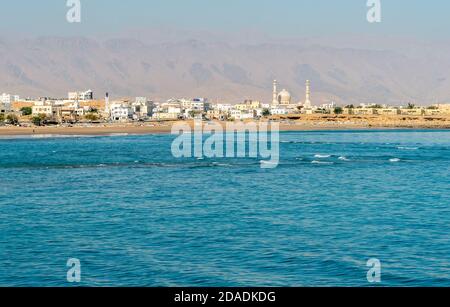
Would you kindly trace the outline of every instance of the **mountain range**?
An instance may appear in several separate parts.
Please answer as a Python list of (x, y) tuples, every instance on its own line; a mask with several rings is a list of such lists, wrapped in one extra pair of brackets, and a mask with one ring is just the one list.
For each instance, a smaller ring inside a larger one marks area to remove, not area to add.
[(43, 37), (16, 40), (0, 39), (0, 91), (17, 94), (22, 97), (37, 96), (66, 97), (68, 91), (92, 89), (98, 98), (109, 92), (112, 97), (124, 97), (145, 96), (156, 101), (177, 97), (207, 97), (214, 102), (240, 103), (245, 99), (256, 99), (266, 103), (271, 101), (272, 83), (275, 78), (279, 81), (280, 89), (285, 88), (291, 92), (294, 102), (303, 101), (305, 94), (305, 80), (311, 80), (314, 104), (334, 102), (342, 104), (369, 103), (384, 103), (396, 105), (408, 103), (425, 104), (450, 101), (450, 45), (446, 43), (420, 43), (408, 41), (384, 40), (379, 44), (372, 40), (305, 39), (232, 41), (224, 39), (185, 36), (168, 40), (132, 38)]

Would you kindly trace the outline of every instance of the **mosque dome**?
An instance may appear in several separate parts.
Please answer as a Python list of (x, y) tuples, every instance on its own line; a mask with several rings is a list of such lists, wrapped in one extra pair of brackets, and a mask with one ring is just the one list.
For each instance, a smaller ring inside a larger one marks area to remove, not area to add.
[(284, 105), (290, 104), (291, 100), (291, 95), (287, 90), (283, 89), (278, 95), (278, 100), (279, 104)]

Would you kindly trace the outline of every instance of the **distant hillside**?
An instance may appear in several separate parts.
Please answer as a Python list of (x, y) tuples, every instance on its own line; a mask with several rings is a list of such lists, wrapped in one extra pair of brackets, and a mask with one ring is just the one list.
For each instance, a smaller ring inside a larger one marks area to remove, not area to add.
[(280, 81), (280, 87), (288, 89), (296, 101), (302, 100), (305, 94), (304, 84), (306, 79), (311, 79), (314, 103), (324, 103), (333, 100), (342, 103), (374, 102), (398, 104), (411, 101), (417, 103), (429, 104), (438, 101), (450, 101), (450, 58), (447, 46), (436, 48), (384, 48), (380, 50), (347, 47), (308, 41), (252, 43), (228, 43), (209, 40), (187, 39), (167, 43), (143, 42), (133, 39), (96, 40), (78, 37), (74, 38), (46, 37), (12, 43), (0, 40), (0, 92), (18, 93), (22, 96), (36, 96), (47, 95), (64, 98), (69, 90), (93, 89), (97, 96), (102, 96), (107, 90), (113, 97), (142, 95), (156, 100), (178, 97), (206, 96), (211, 99), (236, 103), (248, 98), (259, 99), (266, 102), (271, 101), (271, 85), (274, 78)]

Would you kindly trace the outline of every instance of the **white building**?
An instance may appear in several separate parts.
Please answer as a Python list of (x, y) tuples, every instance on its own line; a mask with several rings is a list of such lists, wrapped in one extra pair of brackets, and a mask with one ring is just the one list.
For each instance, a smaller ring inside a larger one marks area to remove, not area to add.
[(6, 105), (11, 105), (11, 103), (12, 103), (19, 100), (21, 98), (17, 95), (13, 95), (4, 93), (0, 96), (0, 103), (2, 103)]
[(117, 103), (113, 103), (110, 105), (110, 109), (111, 119), (114, 121), (126, 121), (132, 118), (133, 113), (132, 109), (129, 105), (123, 104), (125, 103), (115, 102)]
[(182, 108), (175, 106), (169, 106), (167, 110), (167, 113), (174, 114), (181, 114), (182, 112)]
[(260, 108), (259, 109), (255, 109), (254, 111), (254, 115), (259, 118), (263, 116), (264, 109)]
[(274, 115), (285, 115), (289, 114), (289, 112), (287, 108), (280, 106), (278, 107), (272, 107), (270, 110), (271, 114)]
[(236, 109), (232, 109), (231, 111), (230, 109), (230, 118), (234, 119), (235, 120), (239, 120), (254, 119), (255, 115), (253, 111), (247, 112), (249, 111), (244, 111)]
[(68, 99), (71, 100), (77, 100), (86, 101), (93, 100), (94, 97), (93, 92), (92, 90), (88, 90), (84, 92), (69, 92), (68, 95)]
[(230, 110), (234, 107), (230, 104), (217, 104), (213, 107), (216, 109), (221, 112), (226, 113), (230, 112)]
[(337, 106), (335, 102), (333, 100), (331, 103), (327, 104), (322, 104), (321, 108), (328, 111), (333, 111), (336, 107)]
[(135, 102), (133, 102), (131, 106), (133, 111), (133, 118), (136, 119), (144, 119), (150, 117), (151, 117), (153, 109), (153, 104), (150, 100), (149, 102), (146, 97), (136, 97)]
[(182, 99), (180, 100), (182, 108), (187, 109), (205, 112), (209, 110), (210, 109), (210, 105), (207, 98), (195, 98), (190, 100)]
[(4, 114), (10, 112), (11, 110), (11, 106), (10, 104), (6, 104), (2, 102), (0, 102), (0, 114)]
[(380, 105), (376, 103), (361, 103), (358, 105), (362, 108), (368, 108), (380, 106), (383, 108), (387, 108), (388, 106), (386, 104)]

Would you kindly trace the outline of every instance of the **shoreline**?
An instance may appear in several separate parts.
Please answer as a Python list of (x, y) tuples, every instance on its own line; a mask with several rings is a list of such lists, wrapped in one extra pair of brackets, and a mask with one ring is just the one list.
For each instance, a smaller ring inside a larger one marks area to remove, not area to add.
[[(127, 135), (169, 134), (171, 133), (172, 126), (175, 122), (165, 124), (143, 125), (129, 124), (118, 124), (75, 126), (71, 127), (52, 126), (40, 127), (15, 127), (11, 126), (5, 127), (0, 127), (0, 136), (4, 137), (29, 136), (44, 136), (48, 135), (53, 136), (104, 136)], [(450, 130), (450, 125), (431, 125), (428, 122), (426, 125), (418, 124), (404, 124), (402, 125), (394, 123), (379, 125), (369, 124), (371, 125), (355, 124), (332, 124), (328, 123), (324, 124), (312, 122), (295, 122), (290, 124), (280, 123), (280, 132), (323, 131), (341, 131), (364, 130), (445, 130)], [(188, 124), (192, 127), (193, 122), (183, 122)]]

